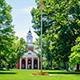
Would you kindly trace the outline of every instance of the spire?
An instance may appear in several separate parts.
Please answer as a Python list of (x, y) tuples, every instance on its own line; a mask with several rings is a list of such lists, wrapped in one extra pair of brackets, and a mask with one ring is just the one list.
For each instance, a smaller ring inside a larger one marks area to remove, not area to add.
[(27, 34), (27, 40), (28, 46), (28, 50), (33, 50), (33, 37), (29, 26), (29, 30)]
[(30, 28), (29, 29), (29, 30), (27, 34), (27, 42), (30, 44), (32, 44), (33, 40), (33, 38)]
[(28, 33), (31, 33), (31, 28), (29, 26), (29, 30)]

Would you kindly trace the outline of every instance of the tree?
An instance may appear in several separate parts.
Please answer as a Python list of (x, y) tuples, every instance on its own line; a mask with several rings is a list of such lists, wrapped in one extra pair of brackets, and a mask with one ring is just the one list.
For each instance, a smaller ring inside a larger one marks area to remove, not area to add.
[(26, 41), (25, 43), (24, 39), (21, 38), (19, 41), (15, 35), (14, 28), (12, 24), (11, 25), (12, 19), (12, 17), (10, 13), (12, 8), (11, 7), (11, 6), (7, 4), (5, 0), (0, 0), (0, 69), (7, 68), (7, 69), (11, 68), (15, 66), (16, 62), (20, 57), (26, 50), (25, 49)]
[[(69, 56), (71, 53), (71, 47), (75, 45), (76, 41), (75, 43), (75, 39), (79, 36), (80, 36), (80, 9), (79, 11), (80, 7), (79, 0), (63, 0), (65, 1), (61, 0), (44, 0), (44, 3), (45, 7), (43, 11), (43, 34), (45, 35), (44, 37), (48, 38), (48, 42), (50, 42), (50, 46), (46, 46), (47, 48), (50, 47), (50, 51), (47, 52), (52, 53), (53, 53), (53, 57), (58, 64), (59, 64), (60, 60), (64, 65), (64, 68), (67, 68), (66, 63), (70, 62), (69, 61)], [(37, 8), (33, 8), (32, 12), (32, 16), (33, 28), (34, 28), (36, 33), (39, 35), (40, 35), (40, 13), (41, 15), (39, 8), (39, 0), (36, 0), (37, 6)]]
[(19, 60), (22, 55), (26, 52), (27, 52), (27, 48), (26, 50), (27, 44), (23, 38), (18, 39), (16, 36), (16, 40), (15, 38), (13, 45), (12, 46), (12, 51), (11, 52), (12, 54), (7, 57), (9, 59), (8, 63), (9, 67), (8, 65), (9, 68), (13, 68), (17, 65), (16, 64)]
[(76, 40), (76, 45), (71, 48), (72, 53), (71, 54), (69, 57), (71, 58), (69, 60), (71, 65), (76, 66), (78, 67), (75, 69), (80, 70), (79, 68), (80, 64), (80, 38), (79, 36)]
[(6, 66), (7, 64), (7, 62), (8, 58), (6, 57), (10, 54), (11, 55), (13, 54), (9, 52), (11, 52), (11, 47), (13, 43), (15, 38), (14, 33), (13, 27), (11, 23), (12, 22), (12, 18), (10, 14), (11, 10), (11, 6), (7, 4), (5, 0), (0, 0), (0, 68), (2, 68)]
[(28, 51), (27, 48), (27, 44), (23, 38), (19, 38), (21, 39), (17, 40), (14, 46), (15, 48), (15, 53), (17, 53), (17, 60), (19, 60), (22, 55), (26, 52)]
[(11, 7), (11, 6), (7, 4), (5, 0), (0, 0), (0, 69), (6, 68), (7, 69), (15, 67), (16, 62), (20, 59), (19, 58), (24, 54), (24, 52), (28, 51), (26, 49), (26, 43), (24, 39), (22, 38), (19, 39), (15, 36), (14, 27), (12, 24), (12, 17), (10, 13), (12, 8)]

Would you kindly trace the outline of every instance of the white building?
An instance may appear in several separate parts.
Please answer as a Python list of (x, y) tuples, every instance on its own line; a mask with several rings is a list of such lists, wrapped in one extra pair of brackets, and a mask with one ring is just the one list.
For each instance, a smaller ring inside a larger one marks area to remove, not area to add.
[(20, 59), (19, 63), (17, 64), (17, 68), (20, 69), (39, 69), (40, 65), (39, 57), (38, 56), (36, 52), (34, 52), (33, 38), (31, 31), (29, 31), (27, 35), (27, 41), (28, 45), (27, 49), (28, 47), (28, 51), (29, 52), (25, 53), (24, 54)]

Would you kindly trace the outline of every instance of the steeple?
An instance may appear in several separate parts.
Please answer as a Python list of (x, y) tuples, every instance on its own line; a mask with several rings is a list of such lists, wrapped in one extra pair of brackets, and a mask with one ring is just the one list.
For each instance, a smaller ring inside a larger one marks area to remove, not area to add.
[(27, 34), (27, 40), (28, 46), (28, 50), (33, 50), (33, 37), (30, 29)]
[(33, 37), (31, 31), (29, 30), (27, 34), (27, 40), (28, 44), (32, 44), (33, 42)]

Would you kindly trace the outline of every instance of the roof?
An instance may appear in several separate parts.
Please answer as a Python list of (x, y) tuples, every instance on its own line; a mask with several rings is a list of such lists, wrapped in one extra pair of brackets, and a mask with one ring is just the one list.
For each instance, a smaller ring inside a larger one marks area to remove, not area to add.
[(21, 57), (24, 58), (38, 58), (38, 55), (34, 52), (29, 50), (27, 53), (23, 53), (25, 54)]

